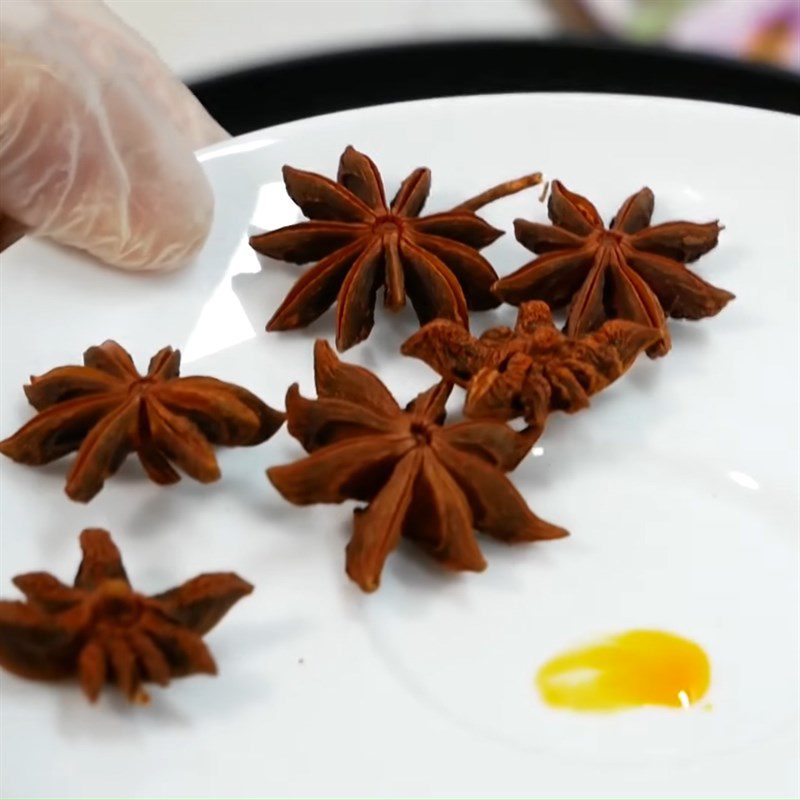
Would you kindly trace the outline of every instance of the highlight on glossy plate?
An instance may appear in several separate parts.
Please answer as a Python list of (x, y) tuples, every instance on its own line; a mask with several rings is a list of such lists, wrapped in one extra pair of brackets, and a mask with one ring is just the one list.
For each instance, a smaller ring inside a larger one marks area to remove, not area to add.
[[(744, 752), (773, 748), (782, 768), (762, 785), (780, 794), (788, 786), (786, 748), (798, 719), (797, 416), (797, 193), (784, 171), (758, 151), (747, 174), (735, 173), (738, 154), (768, 133), (787, 154), (799, 139), (789, 118), (731, 108), (632, 98), (514, 96), (419, 102), (332, 115), (242, 137), (199, 154), (215, 192), (218, 216), (198, 261), (174, 275), (138, 276), (116, 272), (31, 240), (3, 254), (2, 307), (3, 601), (0, 605), (0, 664), (16, 676), (2, 680), (3, 713), (18, 727), (7, 758), (36, 763), (23, 741), (57, 717), (117, 737), (105, 745), (110, 771), (122, 760), (131, 718), (156, 746), (173, 747), (182, 728), (162, 707), (192, 720), (180, 751), (225, 741), (220, 758), (242, 794), (257, 783), (255, 738), (264, 737), (287, 764), (300, 757), (290, 742), (314, 719), (306, 750), (344, 755), (347, 739), (371, 753), (371, 736), (401, 736), (412, 755), (451, 734), (460, 744), (444, 751), (430, 790), (444, 792), (456, 761), (479, 787), (479, 752), (499, 746), (508, 774), (502, 791), (524, 792), (534, 763), (542, 792), (618, 786), (619, 775), (591, 778), (598, 762), (656, 771), (675, 758), (726, 757), (739, 762), (701, 763), (699, 784), (664, 767), (665, 792), (732, 786)], [(79, 769), (90, 762), (97, 740), (68, 741), (58, 727), (46, 735)], [(371, 772), (356, 778), (332, 766), (328, 790), (366, 792)], [(578, 124), (588, 110), (612, 120), (588, 145)], [(552, 756), (583, 765), (584, 775), (564, 777)], [(108, 792), (103, 774), (65, 785)], [(108, 528), (132, 562), (133, 590)], [(202, 767), (188, 785), (221, 787)], [(84, 558), (72, 584), (75, 534)], [(156, 785), (138, 774), (130, 779), (143, 792)], [(188, 764), (178, 751), (175, 775)]]

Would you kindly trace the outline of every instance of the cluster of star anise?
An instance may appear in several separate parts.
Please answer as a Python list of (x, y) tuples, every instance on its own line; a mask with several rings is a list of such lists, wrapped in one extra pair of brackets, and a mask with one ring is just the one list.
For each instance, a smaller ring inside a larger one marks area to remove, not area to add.
[[(175, 467), (205, 484), (221, 477), (211, 445), (250, 446), (263, 442), (279, 429), (285, 418), (244, 388), (209, 377), (179, 377), (180, 353), (167, 346), (152, 357), (146, 375), (139, 374), (129, 354), (114, 341), (86, 350), (83, 366), (61, 366), (31, 380), (24, 393), (39, 413), (13, 436), (0, 443), (0, 451), (16, 461), (30, 465), (45, 464), (77, 450), (67, 481), (66, 492), (71, 499), (89, 502), (130, 453), (136, 452), (147, 475), (158, 484), (171, 484), (181, 479)], [(0, 601), (0, 665), (24, 677), (51, 680), (77, 675), (88, 698), (94, 702), (106, 682), (114, 682), (131, 702), (147, 703), (146, 681), (166, 686), (172, 678), (199, 673), (216, 674), (216, 666), (202, 638), (252, 586), (233, 573), (204, 574), (162, 594), (147, 597), (131, 589), (118, 551), (105, 530), (87, 529), (80, 535), (83, 559), (73, 586), (67, 586), (47, 572), (18, 575), (14, 580), (27, 602)]]
[[(385, 306), (396, 312), (409, 298), (423, 326), (402, 345), (402, 353), (425, 360), (443, 379), (402, 408), (374, 373), (342, 362), (325, 340), (315, 344), (316, 400), (302, 398), (295, 383), (286, 394), (286, 413), (274, 410), (245, 389), (210, 377), (179, 377), (180, 353), (167, 346), (153, 357), (145, 375), (138, 372), (124, 348), (111, 341), (85, 351), (83, 365), (59, 367), (31, 380), (24, 393), (39, 414), (0, 446), (0, 452), (23, 464), (40, 465), (77, 451), (65, 485), (70, 498), (88, 503), (131, 453), (136, 453), (146, 474), (159, 485), (179, 481), (177, 468), (204, 484), (220, 477), (212, 445), (251, 446), (269, 439), (284, 423), (309, 454), (295, 463), (269, 468), (267, 477), (288, 501), (300, 505), (358, 500), (346, 556), (346, 572), (365, 592), (377, 589), (386, 558), (402, 539), (411, 540), (447, 569), (480, 571), (486, 567), (474, 531), (511, 543), (559, 538), (567, 532), (535, 516), (507, 476), (527, 454), (553, 411), (575, 412), (627, 370), (642, 351), (656, 357), (670, 350), (667, 317), (698, 318), (715, 314), (734, 296), (705, 282), (684, 266), (717, 245), (719, 225), (676, 222), (650, 226), (654, 194), (646, 188), (627, 199), (607, 229), (592, 203), (554, 181), (548, 205), (551, 226), (517, 219), (516, 238), (539, 257), (502, 279), (479, 252), (502, 234), (474, 213), (486, 203), (542, 181), (539, 172), (495, 187), (447, 212), (420, 217), (430, 189), (430, 170), (415, 169), (388, 203), (378, 170), (368, 157), (349, 147), (342, 156), (336, 181), (285, 166), (286, 190), (310, 220), (251, 238), (252, 247), (265, 255), (296, 263), (317, 262), (297, 282), (268, 324), (268, 331), (306, 326), (336, 302), (336, 346), (343, 351), (370, 335), (378, 289), (383, 285)], [(105, 681), (114, 681), (131, 700), (144, 700), (143, 681), (165, 684), (173, 677), (216, 669), (201, 638), (251, 586), (233, 574), (204, 575), (168, 592), (148, 597), (132, 591), (116, 549), (105, 531), (87, 530), (80, 536), (85, 557), (72, 588), (47, 573), (22, 574), (14, 580), (28, 602), (0, 602), (0, 664), (27, 677), (56, 678), (76, 673), (88, 697), (95, 699)], [(502, 300), (519, 306), (515, 327), (493, 327), (476, 338), (468, 330), (468, 311), (496, 307)], [(445, 405), (455, 384), (465, 389), (465, 421), (445, 425)], [(568, 308), (564, 330), (557, 329), (550, 309)], [(519, 432), (506, 423), (521, 416), (527, 426)]]
[(568, 306), (566, 333), (571, 336), (592, 332), (608, 319), (623, 319), (657, 329), (662, 336), (647, 349), (651, 356), (666, 354), (670, 346), (666, 317), (697, 319), (717, 314), (734, 296), (702, 280), (685, 266), (716, 246), (721, 227), (715, 222), (700, 224), (682, 221), (650, 225), (655, 197), (648, 187), (627, 198), (607, 229), (593, 203), (553, 181), (548, 206), (550, 226), (519, 219), (514, 222), (517, 240), (540, 257), (501, 279), (479, 251), (503, 234), (474, 213), (487, 203), (541, 182), (540, 172), (492, 188), (446, 212), (420, 217), (431, 186), (430, 169), (417, 168), (403, 181), (393, 200), (388, 203), (380, 173), (371, 159), (349, 146), (341, 157), (336, 181), (287, 166), (282, 171), (287, 192), (309, 220), (250, 238), (251, 247), (272, 258), (298, 264), (317, 262), (297, 282), (267, 324), (267, 331), (303, 327), (314, 321), (336, 301), (336, 344), (341, 352), (367, 337), (372, 329), (377, 291), (384, 286), (384, 304), (394, 312), (403, 307), (408, 296), (422, 325), (434, 319), (453, 320), (468, 328), (468, 311), (494, 308), (502, 301), (517, 305), (532, 300), (543, 300), (555, 309)]
[[(670, 349), (666, 317), (698, 318), (715, 314), (734, 296), (703, 281), (684, 266), (717, 245), (719, 225), (680, 222), (651, 226), (653, 193), (646, 188), (627, 199), (607, 230), (593, 204), (554, 181), (548, 207), (552, 226), (516, 220), (517, 239), (540, 257), (501, 280), (479, 251), (501, 234), (474, 213), (486, 203), (540, 181), (539, 173), (490, 190), (448, 212), (419, 216), (430, 189), (430, 171), (421, 168), (412, 172), (389, 203), (376, 165), (365, 155), (348, 146), (341, 158), (337, 179), (284, 167), (286, 191), (310, 220), (250, 238), (252, 247), (266, 256), (295, 263), (318, 262), (302, 275), (267, 325), (268, 330), (302, 327), (317, 319), (336, 301), (336, 345), (342, 351), (370, 335), (378, 289), (384, 287), (384, 305), (396, 312), (409, 298), (423, 327), (402, 346), (403, 354), (421, 358), (444, 379), (402, 410), (377, 377), (360, 368), (341, 364), (325, 342), (317, 341), (315, 366), (318, 400), (304, 400), (293, 386), (286, 398), (288, 428), (310, 454), (304, 460), (267, 471), (272, 483), (293, 504), (361, 500), (368, 504), (356, 510), (353, 537), (347, 549), (347, 572), (364, 590), (376, 589), (386, 556), (402, 537), (414, 540), (447, 568), (477, 570), (485, 566), (472, 534), (473, 528), (510, 542), (554, 537), (566, 533), (534, 518), (503, 474), (513, 469), (541, 433), (550, 411), (575, 412), (587, 406), (589, 397), (620, 377), (644, 349), (653, 357)], [(519, 306), (515, 328), (494, 327), (476, 338), (468, 330), (468, 310), (491, 309), (503, 300)], [(443, 427), (444, 404), (454, 383), (466, 388), (465, 422)], [(556, 329), (550, 310), (569, 305), (564, 331)], [(528, 426), (519, 434), (504, 423), (523, 416)]]

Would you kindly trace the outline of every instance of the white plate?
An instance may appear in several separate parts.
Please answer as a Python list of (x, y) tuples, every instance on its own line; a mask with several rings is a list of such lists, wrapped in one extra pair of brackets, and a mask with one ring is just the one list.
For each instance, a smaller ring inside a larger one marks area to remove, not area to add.
[[(77, 532), (89, 525), (112, 530), (138, 588), (156, 592), (204, 570), (235, 569), (257, 586), (208, 638), (222, 674), (177, 681), (146, 708), (129, 708), (110, 691), (92, 708), (74, 685), (46, 686), (2, 675), (2, 794), (34, 796), (599, 796), (790, 797), (798, 793), (798, 249), (800, 128), (797, 118), (713, 104), (628, 97), (532, 95), (439, 100), (372, 108), (288, 124), (225, 143), (200, 154), (217, 196), (217, 221), (198, 263), (177, 274), (153, 277), (118, 273), (36, 241), (24, 241), (2, 258), (2, 433), (7, 436), (31, 415), (20, 388), (29, 375), (77, 359), (86, 347), (113, 336), (142, 364), (167, 342), (184, 350), (184, 374), (209, 374), (244, 384), (277, 407), (292, 380), (312, 395), (312, 340), (332, 333), (330, 314), (306, 331), (266, 335), (262, 327), (301, 269), (258, 259), (247, 244), (248, 225), (270, 229), (301, 217), (282, 189), (280, 166), (286, 163), (332, 175), (343, 147), (350, 142), (374, 157), (390, 189), (417, 164), (433, 168), (432, 210), (441, 210), (503, 179), (538, 168), (594, 200), (607, 218), (629, 193), (648, 183), (657, 195), (655, 220), (720, 218), (726, 226), (719, 246), (696, 265), (699, 273), (738, 296), (716, 319), (672, 325), (674, 349), (664, 360), (643, 360), (577, 417), (555, 416), (534, 453), (514, 475), (535, 512), (572, 530), (570, 539), (511, 549), (481, 538), (490, 566), (484, 574), (443, 575), (408, 546), (390, 557), (379, 593), (365, 597), (343, 574), (343, 552), (351, 522), (350, 505), (296, 508), (284, 503), (264, 478), (265, 467), (299, 457), (302, 449), (285, 431), (258, 448), (221, 451), (222, 481), (158, 488), (130, 461), (88, 507), (70, 502), (62, 492), (66, 462), (35, 470), (2, 460), (2, 595), (13, 596), (12, 575), (42, 568), (69, 579), (78, 562)], [(542, 661), (575, 642), (630, 627), (666, 628), (699, 641), (712, 658), (711, 711), (652, 709), (594, 717), (549, 710), (539, 702), (532, 679)], [(415, 326), (411, 313), (393, 317), (379, 309), (374, 334), (346, 357), (375, 369), (406, 400), (436, 378), (421, 362), (400, 357), (396, 349)], [(515, 216), (546, 219), (534, 189), (487, 207), (484, 217), (507, 230)], [(502, 275), (530, 257), (509, 234), (486, 251)], [(472, 316), (475, 329), (513, 319), (514, 308)]]

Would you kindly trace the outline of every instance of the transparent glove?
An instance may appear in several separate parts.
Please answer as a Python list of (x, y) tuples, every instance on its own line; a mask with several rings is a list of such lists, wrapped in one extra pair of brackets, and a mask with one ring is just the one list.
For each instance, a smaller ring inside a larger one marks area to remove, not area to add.
[(154, 50), (98, 0), (1, 0), (0, 57), (0, 249), (24, 229), (87, 251), (107, 263), (130, 269), (174, 268), (189, 260), (204, 243), (213, 217), (213, 196), (209, 185), (192, 151), (228, 136), (160, 60)]

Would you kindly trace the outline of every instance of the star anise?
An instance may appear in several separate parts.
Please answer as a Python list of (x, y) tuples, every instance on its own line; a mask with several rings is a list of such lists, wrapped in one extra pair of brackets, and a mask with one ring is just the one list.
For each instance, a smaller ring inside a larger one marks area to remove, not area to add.
[(697, 319), (717, 314), (735, 295), (714, 287), (686, 268), (685, 263), (694, 261), (716, 246), (721, 228), (715, 221), (703, 224), (679, 221), (650, 226), (655, 197), (648, 187), (626, 199), (607, 230), (595, 207), (585, 198), (569, 191), (558, 181), (554, 180), (548, 206), (549, 215), (554, 227), (519, 219), (515, 221), (516, 238), (539, 257), (494, 284), (494, 291), (505, 301), (517, 305), (526, 300), (541, 299), (556, 309), (570, 303), (565, 331), (572, 337), (595, 329), (606, 319), (621, 318), (662, 329), (663, 339), (648, 349), (650, 357), (666, 354), (671, 346), (666, 317)]
[(374, 308), (378, 289), (384, 285), (384, 305), (395, 312), (404, 306), (408, 295), (421, 324), (438, 317), (468, 322), (467, 311), (494, 308), (500, 301), (490, 290), (498, 275), (479, 251), (503, 234), (473, 213), (487, 203), (541, 182), (539, 172), (497, 186), (447, 212), (419, 217), (432, 185), (430, 169), (417, 168), (404, 180), (391, 203), (387, 203), (379, 170), (367, 156), (348, 146), (341, 157), (337, 181), (286, 166), (282, 170), (287, 193), (310, 220), (250, 238), (251, 247), (266, 256), (298, 264), (320, 260), (298, 280), (266, 326), (269, 331), (297, 328), (310, 324), (337, 300), (336, 345), (341, 352), (368, 337), (374, 323)]
[(164, 593), (148, 597), (132, 590), (117, 548), (106, 530), (88, 528), (79, 535), (83, 557), (72, 588), (47, 572), (21, 574), (12, 580), (28, 600), (0, 602), (0, 666), (27, 679), (55, 680), (77, 675), (86, 697), (95, 702), (104, 684), (113, 681), (131, 702), (145, 703), (149, 699), (141, 684), (149, 681), (166, 687), (172, 678), (198, 673), (217, 674), (216, 664), (201, 637), (214, 627), (238, 600), (252, 591), (251, 585), (233, 573), (206, 573)]
[(180, 352), (166, 346), (152, 358), (146, 376), (139, 375), (129, 354), (116, 342), (108, 341), (84, 352), (84, 366), (63, 366), (34, 378), (24, 387), (25, 395), (40, 413), (13, 435), (0, 443), (0, 452), (18, 462), (33, 465), (45, 464), (76, 450), (78, 455), (67, 478), (66, 493), (74, 500), (87, 502), (102, 489), (105, 479), (114, 474), (130, 452), (135, 451), (149, 477), (158, 484), (171, 484), (181, 479), (171, 462), (197, 481), (212, 482), (221, 476), (211, 445), (248, 446), (264, 442), (281, 426), (284, 416), (241, 387), (209, 377), (179, 377)]
[(509, 543), (559, 538), (567, 531), (536, 518), (504, 473), (514, 469), (530, 448), (530, 442), (503, 423), (489, 420), (470, 421), (444, 426), (445, 404), (453, 385), (442, 382), (421, 394), (403, 411), (381, 381), (369, 370), (340, 362), (328, 344), (320, 339), (315, 345), (315, 375), (318, 400), (301, 398), (296, 383), (286, 394), (288, 429), (311, 455), (295, 463), (269, 468), (267, 476), (288, 501), (298, 505), (341, 502), (349, 498), (368, 502), (367, 507), (355, 509), (353, 535), (347, 547), (346, 572), (365, 592), (377, 589), (384, 562), (403, 536), (414, 541), (448, 569), (481, 571), (486, 565), (474, 535), (474, 528)]
[(660, 330), (625, 320), (608, 320), (597, 331), (572, 338), (556, 329), (548, 304), (542, 301), (531, 301), (520, 305), (515, 328), (501, 327), (491, 328), (476, 339), (459, 324), (446, 320), (436, 320), (427, 324), (402, 345), (403, 354), (420, 358), (447, 380), (466, 388), (465, 413), (470, 417), (506, 420), (523, 415), (534, 439), (540, 434), (549, 411), (560, 410), (573, 413), (587, 406), (589, 396), (599, 392), (623, 374), (632, 364), (638, 353), (662, 339)]

